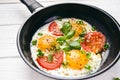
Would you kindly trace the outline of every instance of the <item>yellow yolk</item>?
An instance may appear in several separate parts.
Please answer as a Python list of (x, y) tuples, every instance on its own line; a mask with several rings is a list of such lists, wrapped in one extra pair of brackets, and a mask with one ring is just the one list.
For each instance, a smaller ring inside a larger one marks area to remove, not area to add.
[(71, 50), (66, 56), (66, 60), (68, 61), (68, 65), (70, 68), (79, 70), (85, 67), (85, 66), (88, 62), (88, 60), (85, 53), (81, 53), (83, 52), (79, 50)]
[(71, 26), (72, 24), (72, 29), (75, 30), (76, 30), (76, 32), (74, 36), (75, 37), (79, 36), (79, 33), (80, 35), (83, 31), (83, 29), (86, 25), (87, 24), (83, 24), (81, 25), (76, 23), (76, 20), (72, 19), (74, 20), (70, 20)]
[(51, 46), (52, 48), (55, 44), (56, 46), (56, 38), (52, 37), (54, 36), (47, 35), (45, 35), (41, 37), (38, 39), (37, 47), (41, 50), (43, 51), (51, 49)]

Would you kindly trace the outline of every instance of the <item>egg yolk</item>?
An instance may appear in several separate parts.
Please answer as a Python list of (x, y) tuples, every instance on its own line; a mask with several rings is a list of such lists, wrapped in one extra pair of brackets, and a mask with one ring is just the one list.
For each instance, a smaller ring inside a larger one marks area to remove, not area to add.
[(66, 60), (68, 61), (68, 65), (70, 68), (80, 70), (85, 67), (85, 66), (88, 62), (88, 59), (85, 53), (81, 53), (83, 52), (79, 50), (72, 50), (68, 52), (70, 53), (66, 55)]
[(71, 26), (72, 24), (72, 29), (75, 30), (76, 30), (76, 32), (74, 36), (75, 37), (79, 36), (79, 33), (80, 35), (83, 31), (83, 27), (84, 28), (86, 24), (81, 25), (76, 23), (76, 20), (70, 20)]
[(56, 38), (52, 36), (48, 35), (43, 35), (45, 36), (40, 37), (38, 40), (37, 46), (40, 50), (45, 51), (46, 50), (50, 50), (55, 44), (56, 46)]

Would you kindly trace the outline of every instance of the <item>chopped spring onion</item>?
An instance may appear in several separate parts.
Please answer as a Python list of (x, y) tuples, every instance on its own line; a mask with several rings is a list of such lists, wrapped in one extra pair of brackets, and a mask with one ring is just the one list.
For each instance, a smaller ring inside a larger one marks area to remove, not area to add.
[(32, 43), (33, 46), (37, 44), (37, 40), (33, 40)]
[(48, 56), (48, 62), (52, 62), (53, 60), (53, 56), (54, 55), (50, 54)]
[(44, 56), (44, 53), (39, 49), (36, 51), (38, 52), (37, 56), (40, 57), (40, 56)]
[(57, 20), (62, 21), (62, 17), (58, 16), (57, 19)]
[(92, 31), (95, 31), (96, 27), (94, 26), (92, 26)]
[(42, 36), (44, 34), (42, 33), (38, 33), (38, 36)]
[(91, 68), (91, 66), (87, 64), (86, 66), (85, 64), (85, 69), (90, 70)]
[(89, 52), (86, 54), (87, 58), (90, 58), (91, 57), (91, 53)]
[(83, 32), (80, 34), (79, 35), (80, 37), (84, 37), (85, 33)]
[(120, 78), (116, 77), (114, 78), (112, 79), (114, 80), (120, 80)]
[(105, 50), (109, 48), (110, 47), (108, 43), (107, 42), (104, 46), (104, 48)]
[(83, 25), (84, 24), (83, 20), (77, 20), (76, 23), (79, 24)]
[(68, 66), (68, 62), (66, 61), (62, 63), (63, 67), (66, 68)]

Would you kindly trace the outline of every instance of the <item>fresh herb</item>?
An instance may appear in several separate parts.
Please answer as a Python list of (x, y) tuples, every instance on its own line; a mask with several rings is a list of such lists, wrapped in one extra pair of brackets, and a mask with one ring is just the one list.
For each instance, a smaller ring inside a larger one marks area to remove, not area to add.
[(73, 37), (75, 33), (75, 30), (72, 30), (69, 32), (64, 36), (59, 37), (58, 36), (57, 41), (66, 41), (64, 40), (69, 39)]
[(96, 29), (96, 27), (94, 26), (92, 26), (92, 31), (95, 31)]
[(79, 34), (80, 37), (84, 37), (85, 33), (86, 32), (81, 32), (83, 33)]
[(74, 41), (70, 42), (69, 46), (70, 44), (70, 48), (71, 47), (75, 49), (81, 49), (80, 43), (77, 41)]
[(60, 46), (58, 45), (56, 46), (55, 47), (56, 50), (54, 51), (60, 50)]
[(52, 51), (56, 51), (60, 49), (59, 48), (55, 46), (53, 46), (49, 49)]
[(69, 32), (72, 26), (69, 22), (64, 22), (66, 23), (63, 23), (61, 30), (65, 35)]
[(57, 43), (58, 41), (59, 45), (63, 45), (65, 43), (66, 37), (64, 36), (59, 37), (57, 39)]
[(86, 34), (87, 30), (84, 26), (83, 29), (82, 33)]
[(87, 58), (90, 58), (91, 57), (91, 53), (89, 52), (86, 54)]
[(83, 20), (77, 20), (76, 23), (82, 25), (84, 24)]
[(33, 47), (35, 44), (36, 46), (37, 40), (33, 40), (32, 43)]
[(62, 21), (62, 17), (58, 16), (57, 19), (57, 20)]
[(64, 36), (60, 36), (62, 37), (58, 37), (57, 40), (58, 41), (65, 41), (66, 39), (66, 37)]
[(48, 62), (52, 62), (53, 60), (53, 56), (54, 55), (50, 54), (48, 56)]
[(86, 66), (85, 64), (85, 69), (90, 70), (91, 68), (91, 66), (87, 64)]
[(69, 39), (73, 37), (75, 33), (75, 30), (71, 30), (71, 31), (67, 33), (66, 38)]
[(120, 78), (116, 77), (114, 78), (112, 79), (114, 80), (120, 80)]
[(66, 52), (71, 50), (71, 47), (69, 46), (67, 46), (62, 49)]
[(63, 45), (64, 41), (57, 41), (59, 45)]
[(68, 64), (68, 62), (66, 61), (62, 63), (63, 67), (66, 68), (67, 68)]
[(110, 47), (108, 43), (107, 42), (104, 46), (105, 51), (106, 50)]
[(42, 33), (38, 33), (38, 36), (42, 36), (44, 34)]
[(40, 56), (44, 56), (44, 53), (39, 49), (36, 51), (38, 52), (37, 56), (40, 57)]
[(79, 39), (80, 37), (79, 41), (80, 43), (85, 41), (84, 40), (85, 31), (84, 31), (80, 34), (79, 35)]
[(87, 53), (83, 50), (81, 50), (82, 54), (86, 54)]
[(69, 46), (69, 44), (66, 40), (62, 45), (63, 46)]
[(80, 43), (84, 42), (85, 38), (84, 40), (84, 37), (80, 38), (79, 41)]

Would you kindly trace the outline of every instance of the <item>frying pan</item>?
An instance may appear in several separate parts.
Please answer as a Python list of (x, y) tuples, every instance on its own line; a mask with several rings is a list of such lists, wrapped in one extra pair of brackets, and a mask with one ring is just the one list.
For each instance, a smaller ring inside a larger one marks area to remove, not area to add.
[[(93, 77), (102, 73), (107, 70), (111, 67), (116, 63), (120, 56), (120, 26), (116, 20), (109, 14), (103, 10), (94, 6), (81, 4), (75, 3), (68, 3), (58, 4), (47, 7), (37, 11), (35, 10), (39, 9), (37, 8), (44, 7), (36, 1), (34, 0), (21, 0), (21, 2), (25, 4), (32, 13), (33, 13), (29, 18), (23, 25), (19, 30), (17, 36), (17, 44), (18, 50), (20, 54), (20, 55), (27, 65), (31, 67), (31, 68), (39, 73), (52, 78), (59, 79), (67, 79), (65, 80), (72, 79), (70, 80), (77, 79), (85, 79)], [(39, 69), (34, 63), (31, 57), (30, 44), (32, 37), (37, 30), (42, 26), (58, 18), (58, 17), (67, 18), (76, 18), (81, 19), (86, 21), (92, 25), (96, 26), (96, 29), (101, 32), (106, 36), (108, 43), (109, 41), (110, 47), (107, 54), (106, 52), (106, 55), (103, 55), (103, 61), (101, 66), (99, 70), (96, 72), (92, 74), (82, 77), (68, 77), (66, 78), (53, 75), (47, 73)]]

